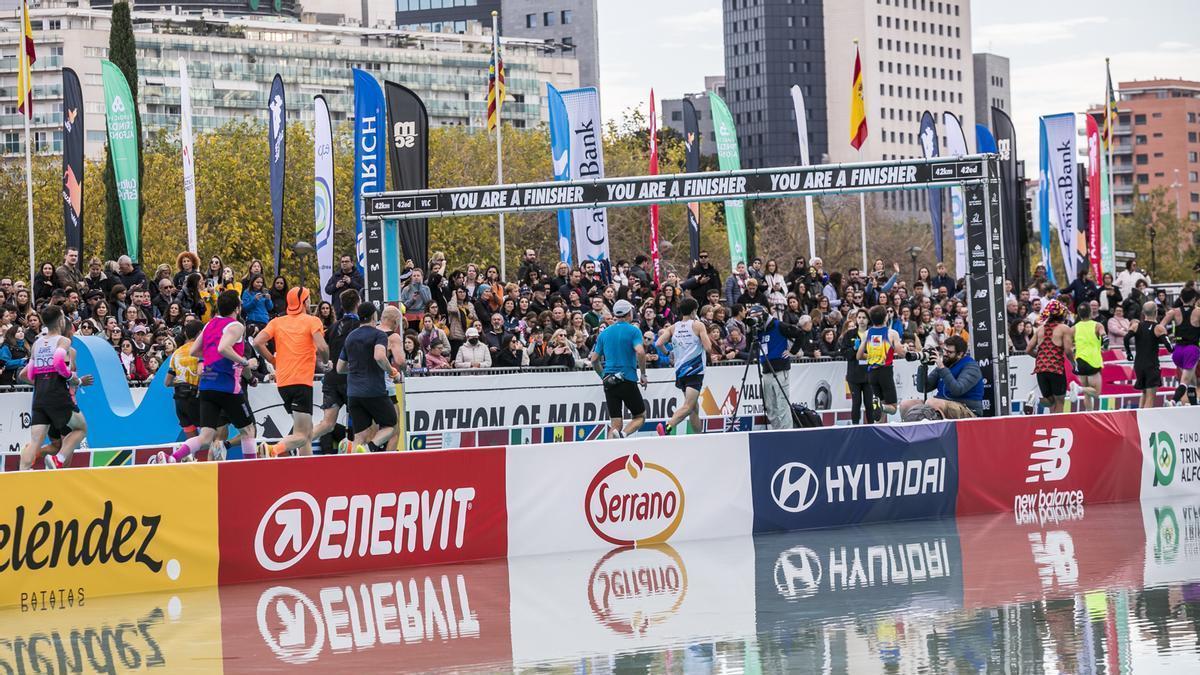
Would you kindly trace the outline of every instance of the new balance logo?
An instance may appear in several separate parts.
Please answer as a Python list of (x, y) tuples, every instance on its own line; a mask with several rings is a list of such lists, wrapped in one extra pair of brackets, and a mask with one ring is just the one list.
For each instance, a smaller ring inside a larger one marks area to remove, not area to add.
[(1028, 468), (1030, 475), (1025, 479), (1028, 484), (1041, 480), (1047, 482), (1059, 481), (1067, 477), (1070, 469), (1070, 458), (1069, 454), (1073, 444), (1073, 431), (1068, 428), (1056, 428), (1048, 430), (1039, 429), (1035, 433), (1038, 437), (1033, 443), (1034, 451), (1030, 454), (1031, 463)]

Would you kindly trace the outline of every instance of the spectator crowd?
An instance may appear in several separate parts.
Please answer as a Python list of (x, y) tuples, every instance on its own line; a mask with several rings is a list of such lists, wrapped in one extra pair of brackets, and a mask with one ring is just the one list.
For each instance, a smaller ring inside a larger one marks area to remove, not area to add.
[[(633, 303), (651, 367), (670, 367), (670, 355), (654, 345), (659, 331), (677, 320), (678, 301), (689, 294), (700, 303), (699, 316), (711, 337), (710, 365), (748, 359), (752, 346), (746, 320), (749, 307), (760, 304), (781, 321), (800, 328), (789, 352), (796, 357), (856, 359), (857, 339), (868, 329), (867, 309), (878, 304), (887, 308), (889, 324), (910, 348), (940, 347), (950, 335), (968, 337), (968, 305), (962, 280), (950, 276), (943, 264), (918, 269), (914, 278), (902, 278), (900, 265), (876, 259), (870, 269), (827, 270), (821, 258), (795, 257), (787, 269), (772, 259), (738, 263), (731, 273), (720, 269), (708, 252), (702, 252), (686, 274), (666, 270), (656, 287), (645, 255), (602, 269), (594, 262), (543, 264), (534, 250), (525, 250), (513, 280), (502, 280), (496, 265), (453, 264), (438, 252), (425, 270), (404, 266), (402, 300), (406, 309), (403, 341), (409, 372), (549, 366), (584, 369), (598, 333), (613, 322), (612, 306), (621, 298)], [(238, 270), (214, 256), (203, 262), (193, 252), (181, 252), (172, 265), (158, 264), (149, 274), (127, 257), (107, 262), (93, 257), (84, 264), (72, 248), (59, 265), (43, 262), (31, 288), (22, 280), (0, 279), (1, 384), (12, 384), (41, 328), (37, 311), (47, 304), (60, 305), (79, 335), (101, 337), (113, 345), (131, 382), (147, 381), (183, 340), (184, 323), (213, 317), (217, 295), (232, 288), (242, 297), (242, 317), (251, 336), (286, 309), (286, 295), (293, 280), (280, 276), (268, 277), (259, 259)], [(1021, 353), (1033, 333), (1043, 302), (1059, 297), (1072, 307), (1087, 301), (1112, 338), (1121, 339), (1142, 302), (1167, 300), (1131, 262), (1115, 278), (1107, 272), (1098, 285), (1086, 269), (1064, 289), (1049, 282), (1041, 265), (1026, 288), (1016, 290), (1006, 281), (1006, 304), (1011, 351)], [(324, 290), (333, 299), (312, 309), (327, 327), (340, 316), (339, 294), (346, 289), (363, 289), (363, 278), (350, 256), (342, 256)]]

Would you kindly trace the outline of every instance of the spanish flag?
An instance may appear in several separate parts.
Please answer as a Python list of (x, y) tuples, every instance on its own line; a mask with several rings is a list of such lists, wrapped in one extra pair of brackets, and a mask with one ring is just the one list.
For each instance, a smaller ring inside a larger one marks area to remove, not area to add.
[(1106, 57), (1106, 99), (1105, 113), (1101, 135), (1101, 139), (1104, 151), (1107, 151), (1113, 141), (1114, 130), (1118, 120), (1117, 102), (1112, 84), (1109, 61)]
[(864, 96), (864, 88), (861, 59), (858, 48), (857, 41), (855, 41), (855, 56), (852, 83), (850, 114), (850, 143), (853, 148), (860, 149), (868, 134)]
[(498, 34), (493, 30), (493, 47), (492, 56), (489, 66), (487, 101), (487, 128), (489, 132), (495, 129), (499, 120), (500, 109), (505, 98), (506, 91), (504, 66), (501, 54)]
[(23, 58), (19, 58), (18, 83), (18, 97), (19, 101), (18, 108), (20, 112), (32, 119), (32, 85), (31, 68), (36, 59), (35, 50), (27, 0), (22, 0), (21, 6), (22, 12), (22, 40)]

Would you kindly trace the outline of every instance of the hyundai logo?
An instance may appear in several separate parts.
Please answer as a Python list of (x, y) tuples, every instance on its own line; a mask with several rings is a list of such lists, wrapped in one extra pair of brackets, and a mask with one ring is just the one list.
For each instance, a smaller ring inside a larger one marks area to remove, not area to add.
[(780, 467), (773, 476), (771, 483), (771, 491), (773, 499), (780, 508), (787, 512), (796, 513), (802, 512), (811, 506), (818, 496), (819, 488), (819, 480), (814, 471), (806, 465), (801, 463), (791, 462)]
[(778, 592), (788, 600), (814, 596), (819, 590), (823, 574), (823, 570), (819, 556), (808, 547), (796, 546), (781, 553), (776, 562), (774, 570), (774, 580)]

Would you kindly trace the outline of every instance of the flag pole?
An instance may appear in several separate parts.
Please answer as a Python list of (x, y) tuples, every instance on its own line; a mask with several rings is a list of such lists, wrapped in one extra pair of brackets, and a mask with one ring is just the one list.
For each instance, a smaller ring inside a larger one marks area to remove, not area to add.
[[(492, 56), (496, 69), (496, 127), (497, 185), (503, 184), (502, 131), (501, 111), (502, 105), (500, 98), (500, 80), (501, 75), (498, 49), (499, 45), (498, 26), (498, 12), (494, 9), (491, 14), (492, 18), (493, 40), (493, 51)], [(505, 213), (498, 214), (500, 258), (500, 277), (502, 281), (507, 281), (506, 270)]]
[[(865, 211), (865, 193), (859, 192), (861, 250), (862, 266), (862, 274), (866, 275), (868, 268), (866, 236)], [(858, 50), (858, 39), (853, 40), (855, 52), (855, 59), (859, 61), (860, 57)], [(862, 97), (864, 118), (868, 109), (865, 102), (865, 86), (864, 84)], [(858, 151), (858, 158), (861, 163), (862, 159), (861, 144), (856, 150)]]
[[(1109, 131), (1107, 142), (1107, 174), (1106, 178), (1109, 213), (1109, 220), (1114, 233), (1113, 242), (1115, 248), (1115, 237), (1116, 221), (1115, 202), (1112, 185), (1112, 177), (1114, 169), (1113, 162), (1113, 148), (1116, 136), (1115, 129), (1119, 121), (1115, 101), (1115, 91), (1106, 91), (1105, 111), (1106, 121)], [(1110, 59), (1106, 56), (1106, 89), (1110, 89), (1111, 82)], [(1110, 106), (1112, 108), (1111, 115), (1117, 117), (1116, 121), (1110, 118)], [(1115, 251), (1110, 251), (1110, 255), (1115, 261)], [(1115, 276), (1115, 270), (1107, 270)], [(1103, 232), (1101, 236), (1103, 241)]]
[[(20, 72), (28, 72), (29, 82), (29, 93), (25, 101), (25, 109), (22, 115), (24, 123), (25, 141), (25, 168), (27, 208), (28, 246), (30, 289), (32, 293), (36, 280), (35, 243), (33, 208), (32, 174), (31, 161), (31, 143), (30, 118), (32, 111), (32, 73), (24, 42), (24, 35), (22, 35), (21, 43), (18, 47)], [(26, 19), (22, 18), (22, 27)], [(25, 92), (20, 92), (23, 97)]]

